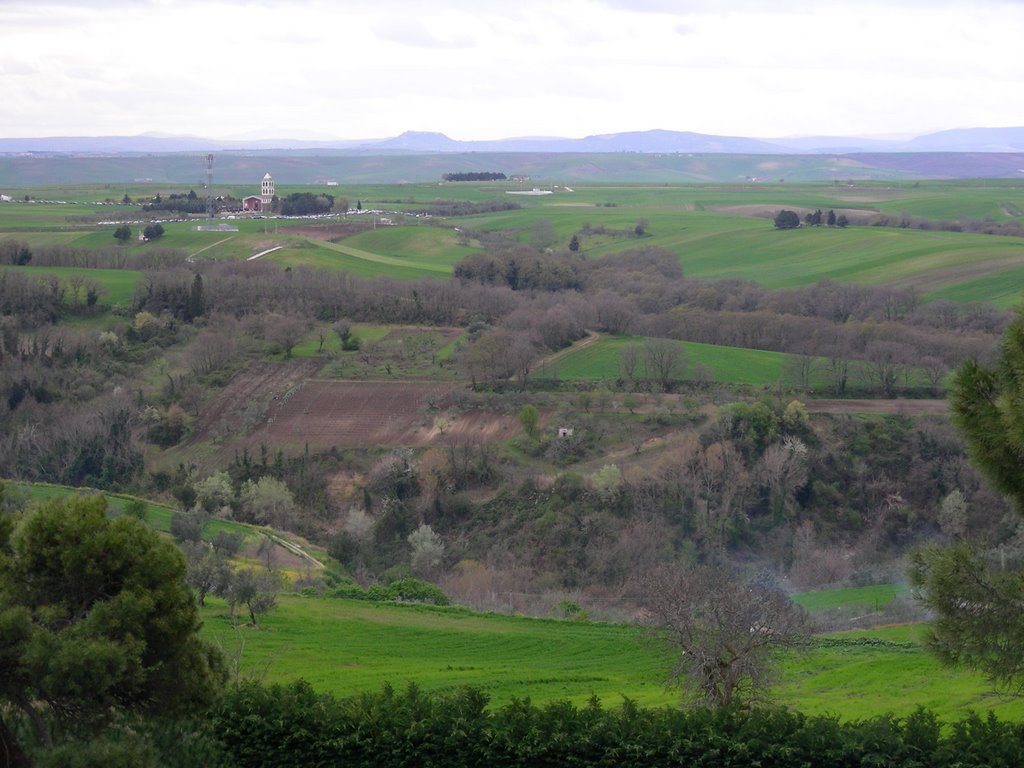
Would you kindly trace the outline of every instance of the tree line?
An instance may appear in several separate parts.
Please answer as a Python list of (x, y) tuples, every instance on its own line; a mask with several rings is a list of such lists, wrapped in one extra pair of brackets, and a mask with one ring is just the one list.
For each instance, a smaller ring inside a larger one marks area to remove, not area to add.
[(501, 172), (450, 172), (442, 175), (442, 179), (445, 181), (463, 182), (470, 181), (486, 181), (507, 180), (507, 175)]
[(0, 241), (0, 263), (40, 266), (67, 267), (90, 269), (155, 269), (177, 267), (186, 263), (187, 252), (179, 249), (152, 247), (140, 250), (119, 248), (115, 246), (98, 248), (67, 245), (30, 245), (20, 240), (8, 238)]

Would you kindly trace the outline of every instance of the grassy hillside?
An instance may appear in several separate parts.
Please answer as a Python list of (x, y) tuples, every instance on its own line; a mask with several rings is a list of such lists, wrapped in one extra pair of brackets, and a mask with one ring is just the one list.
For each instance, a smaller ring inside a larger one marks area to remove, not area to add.
[[(782, 353), (681, 341), (676, 343), (685, 353), (687, 361), (686, 378), (692, 378), (695, 364), (699, 363), (709, 368), (715, 382), (770, 386), (785, 380), (786, 365), (791, 355)], [(602, 337), (597, 342), (572, 350), (539, 369), (534, 376), (539, 379), (584, 380), (614, 380), (620, 377), (619, 359), (623, 347), (632, 344), (642, 344), (645, 338), (637, 336)]]
[[(309, 571), (308, 561), (294, 557), (297, 548), (322, 561), (326, 555), (322, 548), (314, 546), (292, 535), (268, 528), (212, 517), (203, 525), (202, 539), (210, 541), (220, 532), (235, 534), (241, 537), (242, 549), (235, 559), (236, 566), (261, 566), (261, 559), (257, 551), (260, 543), (269, 541), (273, 545), (281, 572), (291, 579)], [(17, 487), (34, 503), (59, 498), (75, 493), (92, 494), (102, 493), (107, 499), (108, 513), (115, 516), (123, 514), (131, 502), (139, 500), (135, 497), (87, 488), (73, 488), (66, 486), (41, 483), (16, 483)], [(142, 500), (145, 504), (145, 522), (159, 532), (169, 534), (171, 529), (171, 519), (177, 510), (162, 504)]]
[[(142, 273), (131, 270), (105, 269), (90, 269), (66, 267), (41, 267), (0, 265), (0, 270), (17, 271), (30, 276), (40, 277), (50, 275), (56, 276), (63, 284), (70, 278), (76, 276), (96, 281), (106, 292), (100, 299), (99, 304), (123, 307), (131, 304), (136, 284)], [(84, 302), (85, 296), (83, 290), (80, 300)]]
[[(344, 696), (390, 683), (399, 687), (413, 681), (427, 690), (441, 690), (462, 684), (485, 689), (496, 704), (528, 696), (537, 703), (565, 698), (581, 704), (594, 695), (613, 705), (624, 696), (646, 705), (675, 704), (679, 694), (662, 686), (667, 660), (657, 648), (644, 641), (638, 628), (620, 625), (475, 614), (463, 610), (282, 596), (278, 608), (263, 619), (261, 630), (232, 627), (223, 603), (212, 602), (204, 612), (204, 636), (241, 655), (241, 669), (274, 683), (304, 677), (318, 689)], [(776, 700), (809, 713), (839, 713), (845, 720), (890, 712), (906, 715), (920, 705), (932, 708), (943, 718), (957, 718), (969, 709), (992, 710), (1002, 717), (1024, 716), (1024, 700), (993, 695), (986, 681), (974, 674), (944, 670), (920, 645), (918, 627), (908, 626), (831, 635), (820, 640), (805, 656), (786, 656)]]
[(811, 613), (840, 608), (856, 608), (867, 612), (880, 610), (898, 597), (907, 597), (910, 591), (907, 585), (886, 585), (869, 586), (806, 592), (794, 596), (794, 601)]
[[(66, 486), (43, 484), (18, 484), (34, 502), (64, 497), (72, 493), (102, 493), (107, 497), (109, 511), (115, 515), (122, 514), (126, 506), (134, 497), (86, 488), (70, 488)], [(245, 538), (252, 538), (256, 533), (255, 527), (220, 519), (212, 519), (204, 525), (203, 534), (204, 538), (211, 538), (221, 531), (240, 534)], [(166, 533), (170, 531), (171, 518), (176, 510), (165, 505), (146, 501), (146, 522), (156, 530)]]
[[(481, 688), (498, 704), (527, 696), (539, 703), (565, 698), (581, 704), (594, 695), (612, 705), (625, 696), (644, 705), (674, 704), (679, 694), (661, 683), (670, 657), (646, 639), (638, 626), (475, 613), (462, 609), (281, 595), (278, 607), (262, 619), (260, 629), (234, 625), (223, 602), (212, 598), (202, 611), (204, 636), (220, 645), (243, 673), (275, 682), (306, 678), (319, 690), (344, 695), (414, 682), (428, 690), (442, 690), (465, 684)], [(903, 716), (924, 705), (946, 719), (958, 718), (970, 710), (992, 711), (1004, 718), (1024, 717), (1024, 700), (995, 694), (987, 682), (976, 674), (942, 668), (921, 646), (921, 625), (903, 625), (819, 636), (806, 654), (786, 653), (775, 695), (777, 701), (808, 713), (838, 713), (847, 720), (890, 712)], [(882, 585), (799, 594), (794, 599), (813, 613), (841, 608), (875, 611), (896, 597), (906, 596), (906, 587)], [(62, 486), (18, 484), (35, 500), (59, 497), (73, 490)], [(147, 520), (159, 530), (167, 531), (173, 509), (147, 502)], [(258, 530), (229, 521), (214, 521), (205, 533), (210, 536), (218, 530), (238, 531), (251, 538)], [(108, 495), (113, 513), (120, 513), (131, 497)]]
[[(691, 380), (695, 379), (695, 368), (698, 363), (711, 372), (713, 381), (724, 384), (736, 384), (769, 387), (781, 384), (794, 384), (793, 376), (788, 367), (795, 356), (785, 353), (684, 341), (675, 341), (685, 355), (686, 367), (683, 379)], [(534, 379), (574, 381), (614, 381), (621, 377), (620, 356), (623, 348), (631, 344), (642, 345), (645, 339), (639, 336), (605, 336), (592, 343), (581, 343), (541, 364), (532, 375)], [(812, 371), (811, 386), (823, 388), (828, 385), (823, 373), (823, 361), (818, 360)], [(928, 384), (921, 375), (917, 383), (924, 388)]]

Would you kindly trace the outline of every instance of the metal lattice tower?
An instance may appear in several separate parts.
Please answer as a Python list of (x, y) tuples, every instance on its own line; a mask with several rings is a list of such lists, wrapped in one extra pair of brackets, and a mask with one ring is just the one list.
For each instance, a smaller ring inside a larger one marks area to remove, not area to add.
[(213, 175), (214, 155), (211, 153), (206, 156), (207, 174), (207, 214), (209, 219), (215, 218), (215, 203), (213, 195)]

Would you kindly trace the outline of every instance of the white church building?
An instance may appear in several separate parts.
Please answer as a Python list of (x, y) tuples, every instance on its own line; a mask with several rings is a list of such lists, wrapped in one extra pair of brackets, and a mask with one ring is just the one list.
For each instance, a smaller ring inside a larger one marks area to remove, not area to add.
[(268, 171), (262, 179), (260, 195), (255, 195), (244, 197), (242, 201), (242, 209), (246, 212), (261, 212), (269, 210), (275, 193), (275, 186), (273, 178)]

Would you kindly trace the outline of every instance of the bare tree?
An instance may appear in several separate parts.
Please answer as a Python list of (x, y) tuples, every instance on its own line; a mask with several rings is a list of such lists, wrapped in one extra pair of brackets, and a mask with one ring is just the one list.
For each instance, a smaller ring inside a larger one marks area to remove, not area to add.
[(530, 372), (533, 358), (535, 354), (529, 340), (518, 334), (502, 329), (483, 333), (475, 342), (468, 347), (462, 358), (462, 362), (475, 387), (479, 383), (494, 384), (500, 381), (516, 379), (521, 387), (524, 386)]
[(764, 580), (745, 581), (722, 569), (705, 566), (684, 569), (668, 568), (657, 570), (644, 582), (646, 605), (650, 613), (652, 634), (667, 643), (676, 657), (667, 679), (671, 682), (683, 685), (695, 702), (711, 706), (730, 705), (763, 697), (773, 680), (776, 669), (774, 653), (777, 649), (803, 647), (809, 635), (806, 614), (781, 591)]
[(671, 339), (651, 338), (645, 341), (643, 347), (645, 373), (648, 379), (657, 385), (664, 391), (668, 391), (674, 381), (684, 376), (686, 365), (686, 354), (680, 342)]
[(688, 440), (678, 447), (665, 468), (680, 485), (682, 491), (692, 499), (696, 531), (711, 553), (723, 551), (729, 530), (735, 519), (743, 515), (744, 499), (750, 484), (750, 478), (744, 466), (742, 458), (728, 441), (716, 442), (704, 447), (696, 440)]
[(799, 439), (790, 437), (782, 443), (775, 443), (766, 448), (757, 467), (757, 473), (762, 484), (767, 488), (771, 510), (777, 521), (783, 520), (794, 505), (794, 495), (807, 482), (807, 448)]
[(941, 358), (934, 356), (925, 356), (920, 361), (920, 366), (932, 390), (937, 393), (941, 388), (943, 383), (949, 372), (949, 368)]
[(904, 362), (912, 352), (903, 344), (887, 341), (872, 341), (867, 344), (864, 352), (866, 360), (865, 364), (871, 378), (876, 382), (887, 397), (893, 397), (895, 386), (904, 367)]
[(819, 361), (813, 355), (797, 353), (789, 356), (784, 367), (784, 380), (791, 382), (802, 390), (810, 390), (816, 369)]
[(827, 361), (827, 371), (832, 392), (836, 395), (841, 395), (845, 394), (849, 380), (850, 370), (850, 360), (838, 354), (828, 356)]
[(233, 363), (239, 353), (239, 324), (234, 318), (217, 316), (215, 323), (201, 332), (186, 354), (187, 363), (193, 375), (200, 377), (222, 369)]
[(299, 342), (309, 329), (308, 321), (294, 316), (272, 313), (267, 315), (265, 322), (265, 338), (280, 349), (286, 358), (290, 358), (294, 346)]
[(80, 302), (80, 297), (84, 287), (85, 279), (81, 274), (72, 274), (67, 281), (68, 289), (71, 295), (73, 304), (78, 305)]
[(619, 295), (608, 290), (604, 290), (597, 294), (592, 301), (596, 312), (598, 325), (603, 330), (614, 335), (619, 335), (627, 333), (635, 317), (635, 312), (629, 303)]
[(636, 387), (642, 359), (640, 344), (631, 343), (622, 347), (619, 352), (619, 372), (622, 379), (629, 382), (632, 387)]

